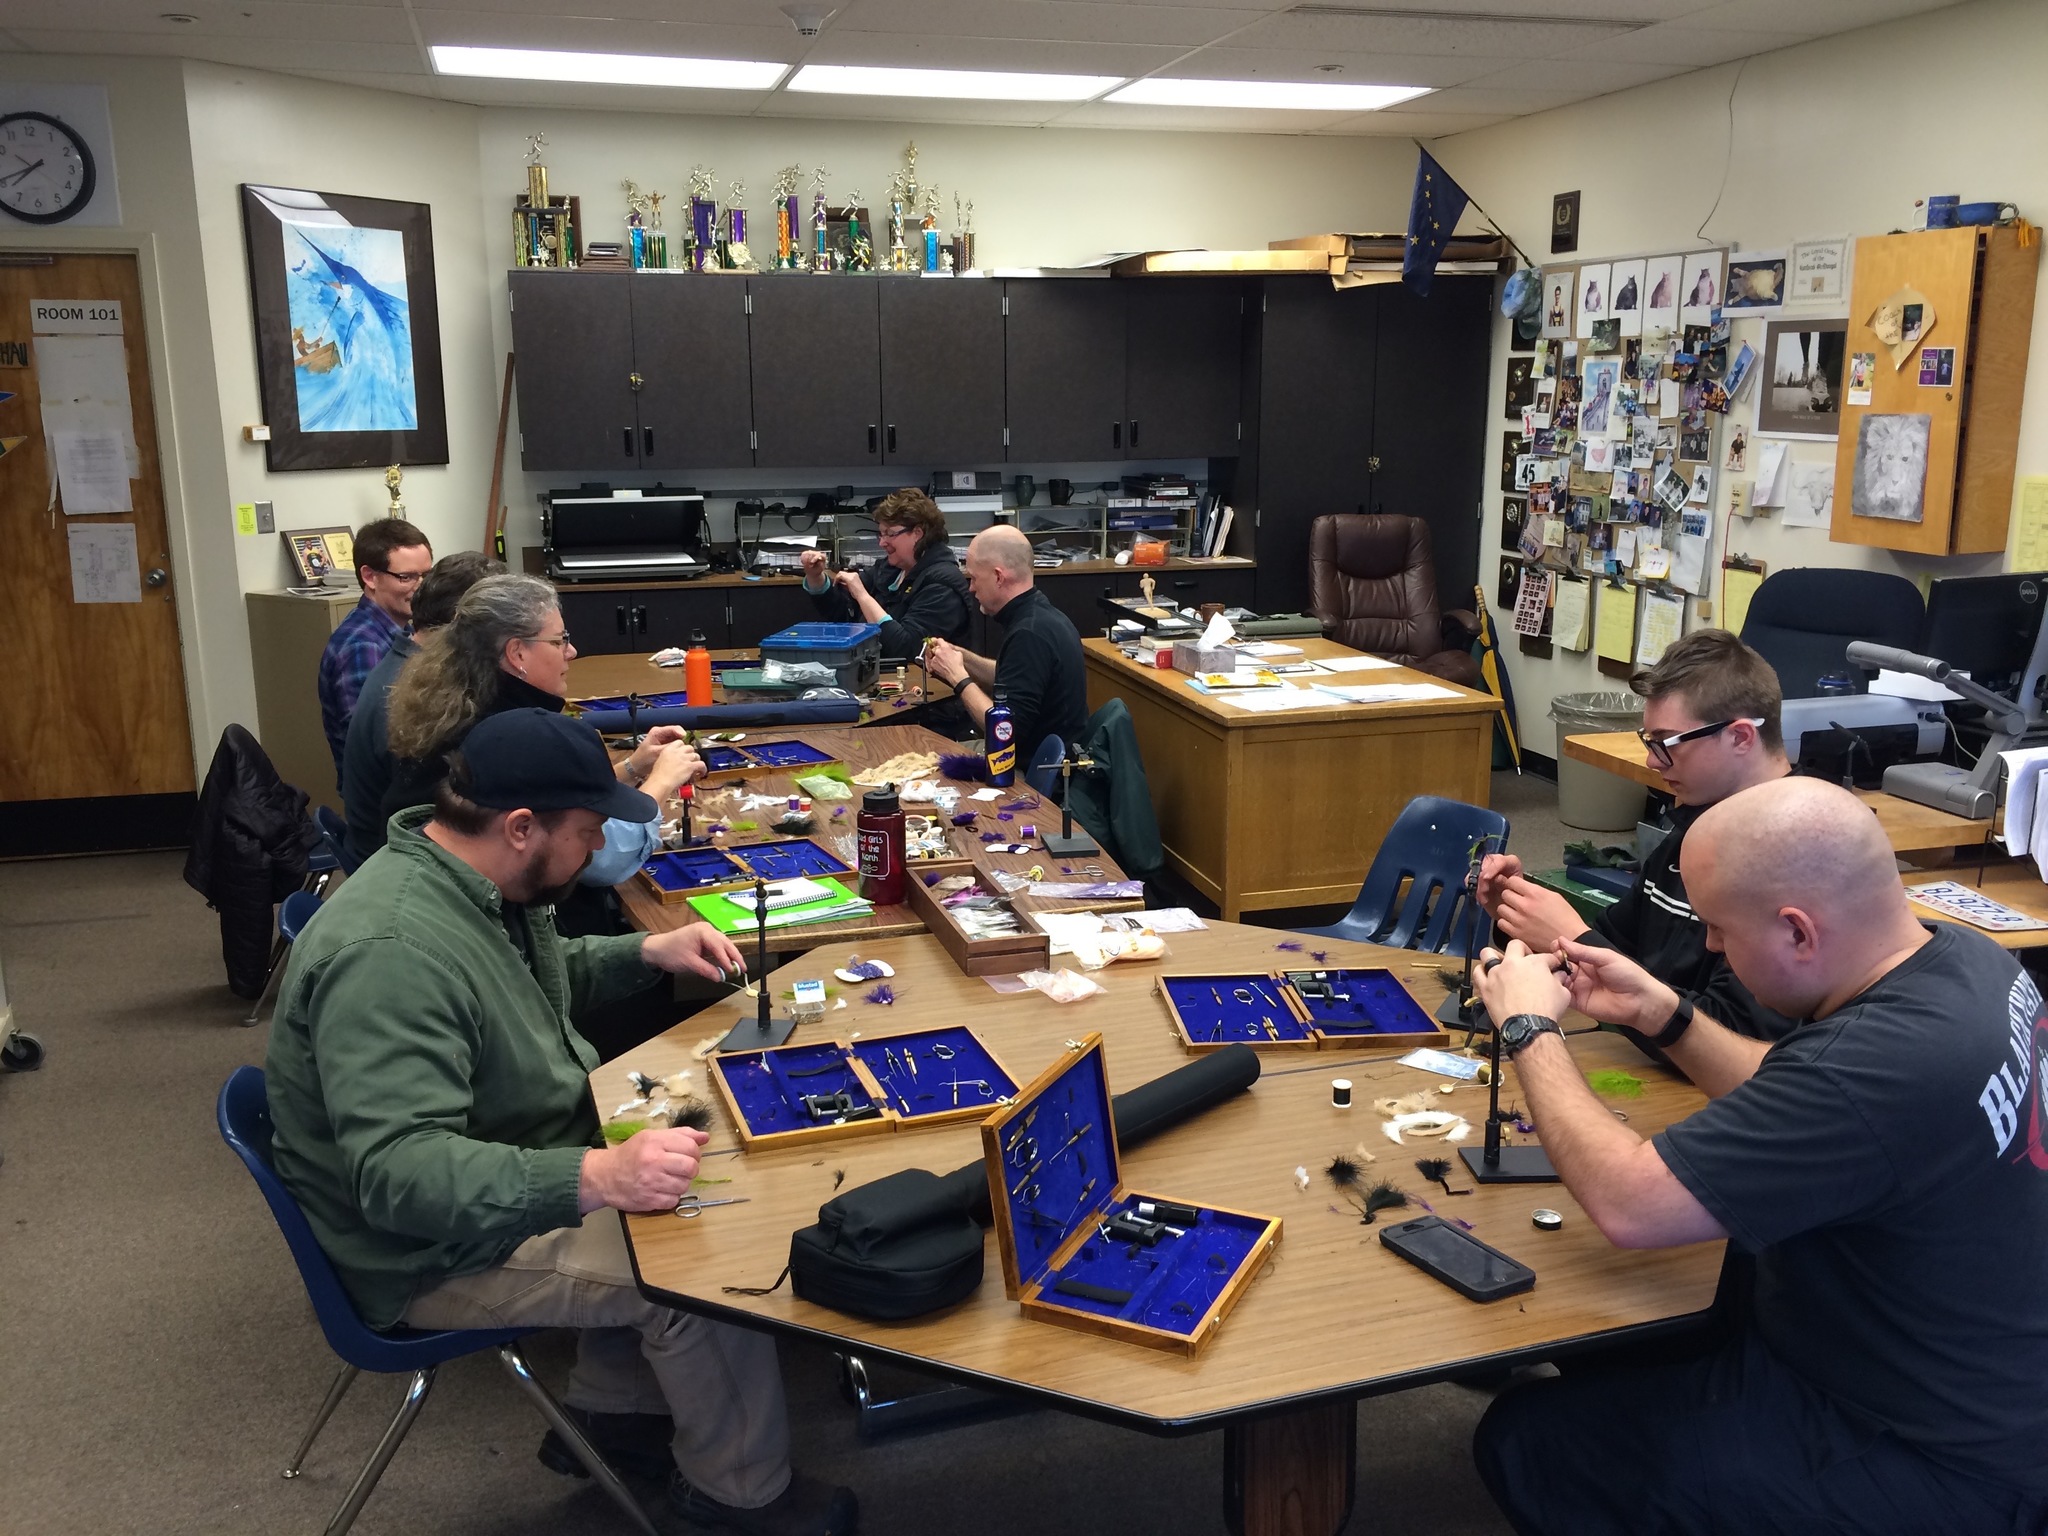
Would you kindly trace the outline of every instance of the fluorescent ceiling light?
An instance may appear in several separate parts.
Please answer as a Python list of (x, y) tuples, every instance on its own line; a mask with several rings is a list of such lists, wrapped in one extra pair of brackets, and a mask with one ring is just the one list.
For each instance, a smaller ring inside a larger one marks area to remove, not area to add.
[(838, 65), (804, 65), (785, 86), (788, 91), (851, 95), (896, 96), (912, 98), (1017, 101), (1086, 101), (1119, 84), (1126, 77)]
[(1429, 93), (1432, 88), (1408, 86), (1171, 78), (1155, 77), (1133, 82), (1105, 98), (1113, 103), (1170, 106), (1310, 110), (1351, 112), (1373, 111)]
[(713, 89), (764, 90), (772, 88), (789, 67), (786, 63), (735, 60), (505, 48), (434, 45), (429, 51), (438, 74), (502, 78)]

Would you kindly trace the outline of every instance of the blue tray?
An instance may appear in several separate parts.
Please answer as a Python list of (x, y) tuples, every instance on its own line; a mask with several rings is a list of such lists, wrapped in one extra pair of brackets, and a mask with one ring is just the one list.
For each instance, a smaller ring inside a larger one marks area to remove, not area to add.
[[(709, 1069), (744, 1145), (749, 1149), (982, 1120), (1012, 1101), (1018, 1087), (1010, 1071), (979, 1037), (963, 1025), (865, 1038), (858, 1041), (832, 1040), (712, 1056)], [(805, 1103), (805, 1099), (846, 1094), (847, 1114)]]
[[(1124, 1188), (1100, 1035), (1094, 1033), (1026, 1088), (1011, 1105), (983, 1123), (983, 1144), (1007, 1293), (1032, 1318), (1192, 1356), (1208, 1341), (1253, 1280), (1281, 1235), (1280, 1219)], [(1109, 1237), (1105, 1225), (1159, 1200), (1189, 1209), (1194, 1218), (1169, 1225), (1147, 1242)]]
[(658, 852), (641, 867), (640, 874), (664, 903), (677, 903), (692, 894), (751, 885), (756, 879), (777, 880), (853, 875), (853, 868), (821, 844), (807, 837)]
[[(1319, 969), (1264, 973), (1163, 975), (1156, 978), (1157, 989), (1186, 1048), (1198, 1053), (1239, 1043), (1262, 1049), (1400, 1049), (1446, 1042), (1449, 1036), (1392, 972), (1383, 968)], [(1325, 998), (1318, 983), (1326, 983), (1333, 995)]]

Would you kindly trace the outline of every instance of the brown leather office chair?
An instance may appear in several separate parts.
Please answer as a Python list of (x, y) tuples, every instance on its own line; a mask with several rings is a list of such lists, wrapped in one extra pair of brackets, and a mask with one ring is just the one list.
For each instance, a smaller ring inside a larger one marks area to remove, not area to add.
[(1467, 649), (1479, 631), (1476, 616), (1467, 610), (1439, 611), (1431, 532), (1426, 522), (1410, 516), (1341, 514), (1316, 517), (1310, 529), (1310, 610), (1321, 620), (1325, 637), (1469, 687), (1482, 687), (1479, 665)]

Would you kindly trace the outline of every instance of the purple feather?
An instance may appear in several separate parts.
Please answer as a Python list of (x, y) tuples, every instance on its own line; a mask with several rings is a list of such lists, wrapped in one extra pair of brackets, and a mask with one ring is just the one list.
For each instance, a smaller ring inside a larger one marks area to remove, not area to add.
[(842, 819), (846, 813), (844, 806), (835, 809), (832, 814), (832, 819)]
[(985, 845), (1007, 841), (1007, 835), (999, 831), (983, 832), (980, 836)]
[(936, 872), (926, 874), (923, 878), (924, 882), (927, 888), (936, 886), (943, 877), (942, 873)]
[(941, 776), (948, 779), (979, 781), (986, 777), (986, 761), (980, 754), (962, 753), (958, 754), (941, 754), (939, 758), (939, 768)]
[(978, 821), (979, 813), (970, 811), (953, 814), (951, 818), (952, 824), (959, 827), (966, 827), (974, 825)]
[(1034, 811), (1040, 809), (1043, 803), (1041, 799), (1033, 794), (1004, 803), (1003, 810), (1011, 812), (1024, 811)]
[(1004, 810), (997, 813), (997, 820), (1006, 822), (1014, 820), (1013, 814), (1009, 811)]
[(1311, 958), (1319, 964), (1327, 960), (1329, 952), (1320, 950), (1310, 951)]
[(1283, 941), (1275, 946), (1276, 950), (1288, 952), (1301, 952), (1304, 947), (1301, 943), (1291, 941)]
[(1060, 866), (1060, 873), (1066, 875), (1070, 875), (1074, 873), (1072, 866)]
[(877, 963), (863, 961), (846, 969), (859, 980), (873, 980), (881, 977), (886, 974)]
[(1458, 1217), (1454, 1217), (1450, 1219), (1458, 1226), (1467, 1231), (1475, 1230), (1474, 1222)]
[(885, 983), (876, 986), (864, 994), (864, 1000), (872, 1004), (891, 1005), (896, 999), (896, 994), (890, 986)]
[(892, 709), (901, 709), (906, 707), (910, 701), (904, 698), (898, 697), (892, 704)]

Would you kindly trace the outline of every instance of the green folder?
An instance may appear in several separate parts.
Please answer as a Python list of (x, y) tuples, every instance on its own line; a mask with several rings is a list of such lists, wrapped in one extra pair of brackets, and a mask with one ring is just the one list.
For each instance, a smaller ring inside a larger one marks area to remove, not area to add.
[[(834, 878), (822, 877), (816, 881), (831, 893), (813, 901), (769, 911), (765, 924), (769, 929), (819, 922), (835, 921), (864, 916), (872, 910), (872, 904), (860, 898)], [(759, 926), (753, 908), (733, 902), (724, 893), (713, 892), (687, 897), (688, 904), (723, 935), (754, 931)]]

